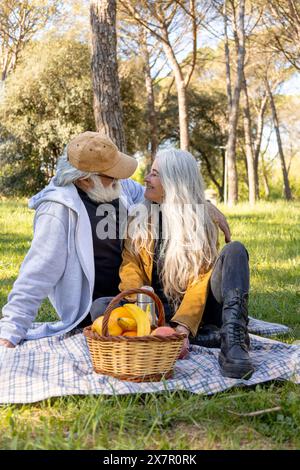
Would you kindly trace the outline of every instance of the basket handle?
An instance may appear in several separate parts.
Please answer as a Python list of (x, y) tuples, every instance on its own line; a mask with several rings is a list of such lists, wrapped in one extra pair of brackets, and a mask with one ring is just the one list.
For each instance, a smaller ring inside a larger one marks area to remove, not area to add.
[(138, 288), (136, 289), (132, 289), (126, 290), (120, 293), (114, 297), (107, 307), (104, 313), (102, 328), (102, 332), (103, 336), (108, 336), (108, 323), (111, 312), (114, 310), (115, 306), (119, 304), (120, 300), (129, 295), (138, 293), (142, 293), (147, 295), (153, 299), (158, 309), (158, 326), (163, 326), (165, 323), (165, 316), (163, 304), (159, 297), (154, 293), (146, 289)]

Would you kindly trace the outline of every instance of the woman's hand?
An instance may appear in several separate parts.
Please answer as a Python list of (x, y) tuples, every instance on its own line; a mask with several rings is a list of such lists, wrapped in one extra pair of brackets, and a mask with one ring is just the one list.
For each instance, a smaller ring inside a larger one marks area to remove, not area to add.
[(224, 233), (225, 241), (227, 243), (231, 241), (231, 235), (230, 228), (226, 219), (226, 218), (221, 211), (218, 210), (216, 206), (214, 206), (211, 202), (207, 201), (207, 207), (209, 215), (213, 221), (217, 224), (220, 230)]
[(0, 337), (0, 346), (3, 346), (7, 348), (15, 348), (15, 345), (9, 341), (5, 339), (1, 339)]
[(186, 359), (189, 353), (189, 339), (190, 330), (186, 327), (182, 325), (179, 325), (175, 327), (175, 329), (177, 333), (186, 334), (186, 338), (184, 340), (182, 348), (179, 356), (178, 359)]

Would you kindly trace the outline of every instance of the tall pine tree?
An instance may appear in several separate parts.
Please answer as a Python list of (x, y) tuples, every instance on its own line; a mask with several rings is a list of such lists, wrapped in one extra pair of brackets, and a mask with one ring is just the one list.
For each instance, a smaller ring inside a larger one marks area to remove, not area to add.
[(94, 112), (97, 131), (107, 134), (112, 139), (121, 151), (126, 151), (126, 146), (123, 125), (122, 112), (120, 96), (120, 87), (118, 75), (118, 70), (116, 46), (116, 0), (91, 0), (90, 5), (90, 14), (92, 45), (92, 74), (94, 97)]

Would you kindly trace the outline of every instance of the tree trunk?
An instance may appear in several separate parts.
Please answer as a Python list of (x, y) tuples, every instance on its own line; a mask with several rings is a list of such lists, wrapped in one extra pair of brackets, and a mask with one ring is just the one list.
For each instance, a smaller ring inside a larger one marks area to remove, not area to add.
[(151, 162), (153, 162), (157, 151), (158, 145), (157, 121), (157, 117), (155, 107), (155, 102), (153, 86), (153, 81), (151, 76), (150, 61), (149, 53), (147, 45), (147, 35), (145, 29), (141, 26), (141, 50), (143, 57), (144, 64), (143, 65), (143, 69), (145, 77), (145, 82), (147, 98), (148, 116), (149, 127), (150, 143), (150, 148)]
[(178, 96), (179, 121), (180, 133), (180, 149), (188, 151), (189, 149), (189, 142), (188, 119), (188, 111), (187, 106), (186, 89), (184, 81), (176, 81), (177, 92)]
[(229, 116), (230, 112), (232, 105), (232, 89), (231, 76), (230, 53), (229, 45), (228, 32), (228, 25), (227, 4), (227, 0), (224, 0), (223, 12), (224, 28), (225, 41), (224, 44), (225, 59), (226, 71), (226, 88), (227, 94), (228, 110), (228, 114)]
[(2, 48), (1, 55), (2, 55), (1, 66), (1, 81), (4, 83), (6, 79), (7, 75), (8, 63), (8, 51), (6, 50), (4, 54), (4, 48)]
[[(125, 14), (130, 16), (141, 25), (145, 27), (150, 33), (161, 42), (165, 54), (173, 73), (176, 86), (178, 101), (179, 126), (180, 136), (180, 148), (184, 150), (189, 150), (189, 129), (187, 99), (186, 92), (195, 67), (197, 52), (197, 29), (199, 20), (195, 0), (190, 0), (188, 7), (186, 2), (133, 2), (129, 0), (120, 0), (120, 4), (123, 6)], [(174, 48), (172, 45), (172, 40), (176, 43), (179, 37), (175, 35), (176, 25), (173, 21), (179, 8), (192, 22), (193, 46), (191, 69), (184, 78), (183, 66), (178, 62)], [(167, 10), (172, 6), (171, 11)]]
[(225, 148), (223, 148), (221, 149), (222, 161), (222, 195), (220, 195), (220, 200), (225, 203), (227, 203), (226, 196), (225, 197), (226, 185), (227, 185), (225, 175), (226, 177), (226, 168), (225, 170), (226, 162), (226, 152)]
[(248, 184), (249, 196), (249, 204), (254, 205), (256, 201), (255, 173), (254, 160), (254, 153), (252, 137), (251, 130), (252, 130), (250, 109), (246, 78), (244, 75), (243, 80), (243, 88), (244, 94), (243, 113), (244, 131), (245, 141), (245, 146), (247, 165)]
[(284, 154), (282, 144), (279, 125), (279, 121), (276, 108), (275, 103), (273, 96), (268, 79), (266, 79), (266, 84), (269, 97), (271, 106), (272, 114), (276, 135), (279, 154), (280, 158), (283, 177), (284, 189), (284, 195), (286, 200), (291, 200), (292, 196), (286, 166)]
[[(230, 50), (229, 46), (228, 31), (228, 21), (227, 4), (227, 0), (224, 0), (223, 10), (224, 32), (225, 39), (224, 46), (225, 59), (226, 71), (226, 83), (227, 101), (227, 105), (228, 119), (231, 113), (232, 103), (232, 92), (231, 71)], [(223, 164), (223, 200), (226, 205), (228, 202), (228, 167), (227, 148), (224, 153)]]
[(218, 181), (212, 169), (212, 165), (211, 165), (209, 157), (202, 151), (204, 150), (200, 150), (199, 152), (203, 160), (203, 163), (205, 163), (208, 174), (210, 178), (215, 185), (218, 191), (220, 200), (222, 201), (224, 197), (224, 189), (223, 184), (221, 185)]
[(245, 14), (245, 0), (240, 0), (239, 5), (239, 15), (238, 28), (237, 32), (239, 41), (238, 42), (237, 67), (237, 74), (235, 82), (231, 108), (229, 118), (227, 153), (228, 175), (228, 205), (235, 205), (238, 201), (238, 179), (236, 163), (236, 152), (237, 130), (240, 95), (242, 86), (243, 72), (244, 68), (245, 46), (244, 16)]
[(183, 150), (189, 150), (189, 140), (188, 117), (187, 101), (186, 92), (186, 86), (183, 74), (179, 64), (178, 63), (173, 50), (169, 42), (168, 33), (166, 29), (163, 32), (165, 40), (163, 43), (163, 47), (167, 58), (172, 68), (175, 80), (178, 98), (179, 125), (180, 131), (180, 148)]
[(267, 101), (267, 96), (266, 93), (262, 100), (260, 108), (258, 113), (257, 120), (256, 133), (256, 137), (254, 145), (254, 166), (255, 174), (256, 196), (258, 200), (259, 198), (259, 176), (258, 172), (259, 158), (261, 146), (263, 130), (264, 126), (264, 115), (266, 107)]
[(121, 151), (126, 151), (126, 146), (124, 133), (120, 93), (120, 87), (118, 75), (118, 71), (116, 45), (116, 0), (91, 0), (90, 9), (91, 34), (92, 38), (92, 75), (94, 95), (94, 112), (96, 127), (98, 131), (110, 136)]
[(261, 157), (262, 167), (262, 173), (264, 189), (265, 193), (265, 197), (268, 198), (269, 198), (270, 194), (270, 189), (268, 179), (267, 170), (265, 164), (264, 158), (264, 154), (262, 153)]

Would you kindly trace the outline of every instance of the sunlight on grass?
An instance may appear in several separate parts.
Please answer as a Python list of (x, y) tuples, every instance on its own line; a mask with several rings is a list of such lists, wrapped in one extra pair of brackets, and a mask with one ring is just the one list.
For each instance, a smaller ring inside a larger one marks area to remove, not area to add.
[[(299, 386), (291, 383), (269, 383), (246, 389), (233, 389), (210, 397), (193, 395), (186, 392), (171, 392), (141, 395), (110, 396), (75, 396), (55, 398), (29, 405), (0, 406), (0, 448), (5, 449), (241, 449), (298, 449), (300, 445), (300, 397)], [(259, 203), (253, 210), (245, 203), (231, 209), (220, 207), (227, 215), (232, 231), (232, 238), (246, 244), (250, 257), (251, 280), (250, 313), (254, 317), (286, 324), (293, 328), (292, 335), (278, 339), (290, 342), (300, 337), (299, 317), (300, 311), (300, 203), (275, 202), (271, 203)], [(1, 306), (5, 305), (6, 300), (31, 241), (33, 214), (27, 207), (25, 200), (15, 201), (8, 200), (0, 202), (0, 247), (1, 253), (0, 264)], [(38, 320), (43, 321), (55, 318), (55, 313), (48, 301), (44, 301), (39, 311)], [(251, 412), (280, 406), (280, 411), (254, 417), (241, 415)]]

